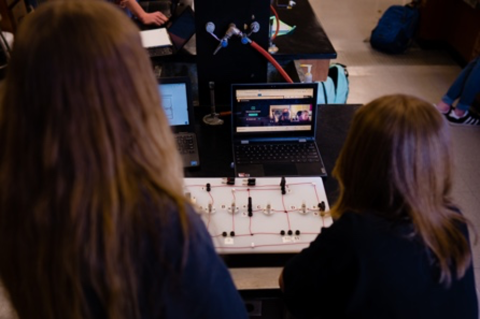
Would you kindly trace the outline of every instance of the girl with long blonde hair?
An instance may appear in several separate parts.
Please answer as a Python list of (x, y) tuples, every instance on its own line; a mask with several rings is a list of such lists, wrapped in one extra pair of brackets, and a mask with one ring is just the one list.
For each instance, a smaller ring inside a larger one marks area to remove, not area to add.
[(153, 318), (247, 318), (245, 307), (234, 286), (227, 269), (214, 250), (211, 239), (203, 223), (184, 198), (182, 187), (182, 163), (166, 117), (162, 109), (157, 85), (147, 53), (142, 46), (138, 29), (117, 7), (104, 1), (49, 1), (25, 18), (17, 32), (11, 60), (1, 96), (0, 117), (0, 276), (19, 318), (59, 319), (102, 318), (120, 319)]

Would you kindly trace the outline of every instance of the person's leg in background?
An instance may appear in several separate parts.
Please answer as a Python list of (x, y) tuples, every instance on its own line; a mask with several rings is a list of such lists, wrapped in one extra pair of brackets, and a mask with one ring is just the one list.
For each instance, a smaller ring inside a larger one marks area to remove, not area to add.
[[(476, 95), (480, 93), (480, 56), (473, 60), (465, 67), (447, 92), (442, 98), (441, 102), (436, 105), (439, 111), (446, 115), (448, 121), (454, 124), (476, 126), (480, 126), (480, 117), (474, 113), (468, 112), (475, 99)], [(454, 109), (452, 105), (457, 98), (459, 100)]]
[[(437, 105), (437, 107), (441, 113), (446, 114), (450, 111), (455, 100), (461, 97), (461, 96), (465, 90), (465, 86), (469, 79), (470, 75), (476, 65), (477, 69), (479, 64), (478, 62), (479, 58), (478, 56), (468, 64), (461, 72), (450, 87), (446, 94), (442, 97), (441, 101)], [(480, 72), (479, 70), (475, 70), (476, 72)], [(476, 76), (480, 76), (480, 73), (479, 74)], [(470, 85), (474, 85), (473, 83)]]
[(474, 100), (476, 95), (480, 93), (480, 55), (470, 63), (473, 65), (469, 74), (464, 84), (463, 89), (461, 93), (459, 101), (456, 106), (456, 110), (463, 111), (463, 113), (455, 113), (460, 116), (464, 115), (466, 111), (468, 111)]

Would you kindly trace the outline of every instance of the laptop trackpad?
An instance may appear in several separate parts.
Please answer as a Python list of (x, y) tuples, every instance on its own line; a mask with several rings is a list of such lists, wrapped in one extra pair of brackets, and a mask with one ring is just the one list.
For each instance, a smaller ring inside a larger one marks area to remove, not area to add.
[(316, 163), (302, 163), (302, 165), (298, 165), (298, 169), (299, 175), (304, 176), (314, 176), (325, 175), (326, 172), (324, 170), (322, 166), (318, 162)]
[(256, 177), (260, 177), (265, 176), (264, 174), (263, 165), (259, 164), (250, 164), (248, 165), (237, 165), (236, 167), (236, 171), (238, 176), (251, 177), (249, 176)]
[(265, 176), (294, 176), (298, 175), (298, 172), (295, 164), (265, 164), (264, 166)]

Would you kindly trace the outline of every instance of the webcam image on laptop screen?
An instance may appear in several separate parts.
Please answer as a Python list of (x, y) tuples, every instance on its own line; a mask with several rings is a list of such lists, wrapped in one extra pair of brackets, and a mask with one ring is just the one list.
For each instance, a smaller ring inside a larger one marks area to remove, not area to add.
[(237, 90), (236, 101), (237, 106), (235, 111), (236, 133), (240, 133), (288, 131), (308, 131), (312, 130), (312, 108), (315, 106), (310, 103), (314, 93), (312, 88), (285, 88), (281, 90), (255, 90), (248, 89), (244, 90)]

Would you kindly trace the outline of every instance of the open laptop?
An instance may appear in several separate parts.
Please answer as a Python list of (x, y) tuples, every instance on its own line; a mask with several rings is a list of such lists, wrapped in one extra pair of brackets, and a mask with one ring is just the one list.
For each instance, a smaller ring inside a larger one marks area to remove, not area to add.
[(187, 77), (174, 77), (170, 78), (160, 78), (158, 86), (161, 95), (162, 105), (176, 139), (178, 149), (183, 159), (184, 167), (198, 167), (200, 164), (197, 140), (194, 127), (193, 108), (190, 79)]
[(143, 46), (147, 49), (150, 57), (166, 56), (175, 54), (184, 47), (184, 46), (195, 33), (195, 20), (194, 13), (190, 6), (183, 6), (178, 14), (171, 17), (164, 27), (148, 30), (140, 31)]
[(326, 176), (326, 171), (315, 140), (317, 108), (317, 83), (265, 83), (263, 84), (232, 84), (232, 134), (235, 175), (240, 177), (257, 176)]

